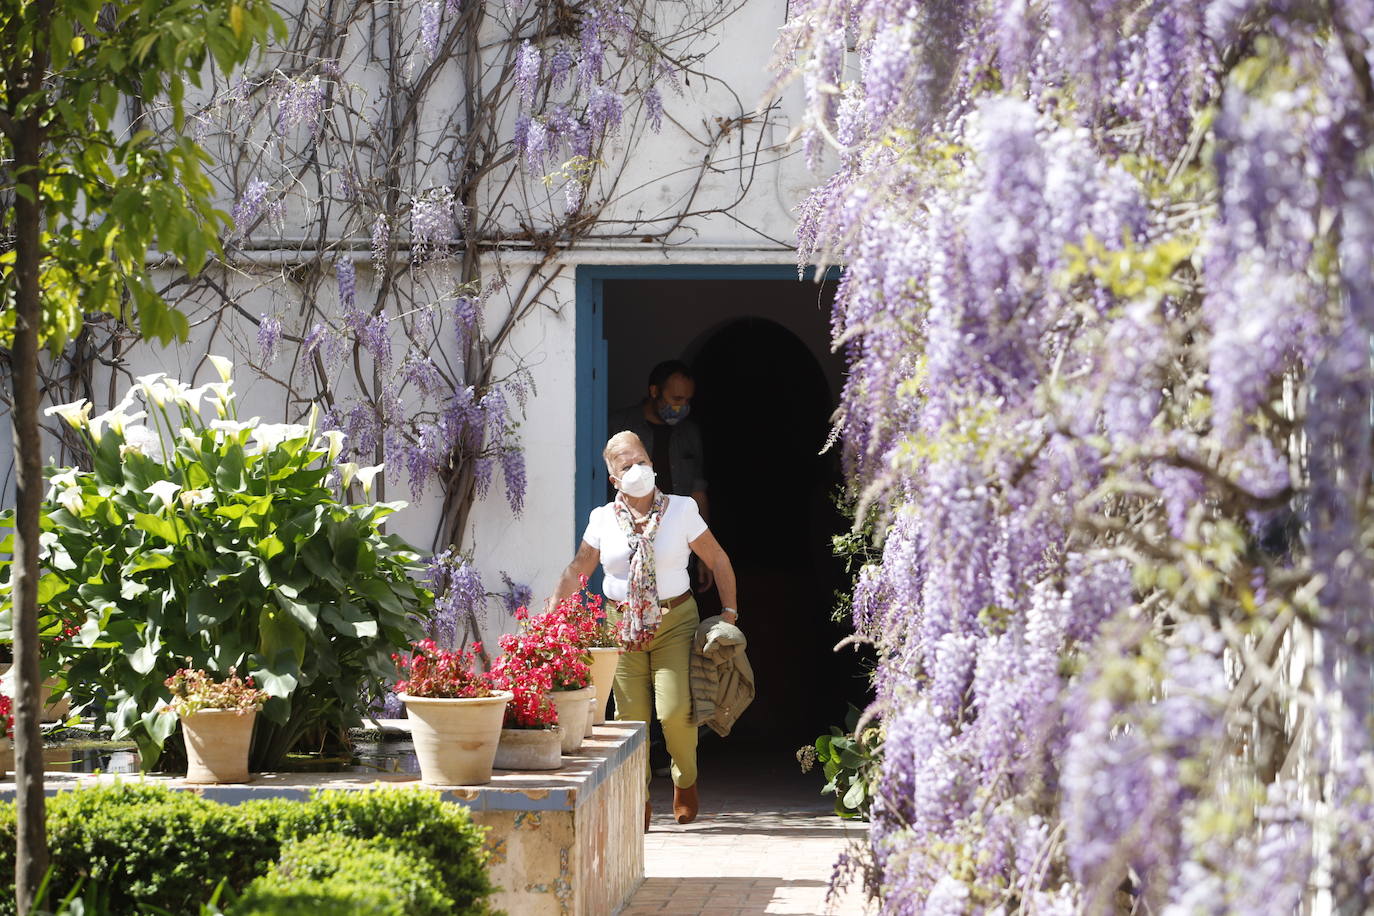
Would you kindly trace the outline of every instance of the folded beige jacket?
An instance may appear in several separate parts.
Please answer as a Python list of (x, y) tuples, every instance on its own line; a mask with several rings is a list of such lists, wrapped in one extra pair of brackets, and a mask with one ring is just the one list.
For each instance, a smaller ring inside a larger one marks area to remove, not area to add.
[(739, 627), (726, 622), (718, 614), (699, 623), (694, 637), (690, 676), (693, 710), (692, 720), (694, 725), (707, 725), (722, 736), (728, 735), (736, 721), (755, 696), (754, 675), (745, 653), (746, 639)]

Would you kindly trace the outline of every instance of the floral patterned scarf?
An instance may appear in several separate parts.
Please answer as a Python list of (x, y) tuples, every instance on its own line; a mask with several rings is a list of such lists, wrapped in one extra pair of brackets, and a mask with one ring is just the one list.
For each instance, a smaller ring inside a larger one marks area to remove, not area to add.
[(643, 531), (637, 533), (630, 508), (619, 494), (612, 505), (615, 517), (630, 549), (627, 599), (623, 605), (617, 626), (619, 641), (628, 652), (642, 650), (652, 641), (662, 619), (662, 608), (658, 600), (654, 544), (654, 538), (668, 505), (668, 497), (660, 491), (656, 491)]

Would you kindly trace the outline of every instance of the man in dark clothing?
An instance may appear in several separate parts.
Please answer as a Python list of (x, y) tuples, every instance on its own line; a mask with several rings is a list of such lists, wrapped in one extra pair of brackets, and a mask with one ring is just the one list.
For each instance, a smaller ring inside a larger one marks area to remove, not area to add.
[(612, 413), (607, 431), (612, 435), (623, 430), (634, 431), (646, 446), (654, 467), (658, 488), (668, 494), (693, 496), (704, 520), (709, 521), (701, 430), (689, 416), (691, 399), (696, 391), (691, 369), (682, 361), (672, 360), (658, 364), (650, 373), (646, 397), (640, 403)]

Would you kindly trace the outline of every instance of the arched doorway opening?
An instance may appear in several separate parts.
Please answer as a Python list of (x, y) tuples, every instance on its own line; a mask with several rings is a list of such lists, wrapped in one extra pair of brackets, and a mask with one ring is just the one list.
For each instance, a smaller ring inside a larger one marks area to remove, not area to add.
[[(832, 538), (849, 524), (833, 506), (840, 479), (837, 454), (820, 455), (843, 378), (843, 362), (828, 346), (832, 285), (797, 281), (790, 269), (702, 268), (674, 268), (668, 275), (650, 269), (604, 268), (579, 272), (579, 352), (585, 359), (586, 456), (579, 468), (587, 477), (578, 518), (607, 497), (604, 476), (598, 477), (605, 411), (624, 407), (642, 398), (649, 368), (663, 359), (679, 358), (694, 366), (698, 384), (692, 415), (704, 432), (713, 530), (731, 556), (740, 579), (741, 624), (749, 640), (749, 656), (758, 678), (759, 696), (727, 740), (704, 733), (700, 752), (710, 772), (722, 772), (714, 763), (753, 748), (769, 757), (779, 774), (798, 773), (791, 757), (796, 748), (844, 721), (847, 703), (864, 704), (868, 697), (867, 662), (852, 650), (835, 653), (832, 647), (849, 632), (847, 621), (833, 621), (837, 592), (848, 588), (841, 563), (831, 556)], [(719, 607), (715, 592), (700, 597), (703, 616)]]
[(867, 683), (853, 653), (834, 653), (833, 646), (849, 632), (846, 623), (832, 620), (837, 592), (847, 586), (831, 548), (831, 538), (847, 524), (834, 504), (841, 480), (837, 454), (819, 452), (827, 437), (835, 400), (828, 379), (810, 349), (792, 331), (769, 319), (745, 317), (704, 333), (685, 353), (697, 376), (696, 410), (711, 457), (711, 527), (730, 554), (738, 577), (744, 628), (760, 691), (745, 726), (729, 740), (795, 748), (844, 718), (847, 702), (862, 703)]

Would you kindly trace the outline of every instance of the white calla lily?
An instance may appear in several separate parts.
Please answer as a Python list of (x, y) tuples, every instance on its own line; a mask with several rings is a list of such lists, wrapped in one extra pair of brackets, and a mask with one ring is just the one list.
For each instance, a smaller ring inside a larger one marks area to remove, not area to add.
[(69, 468), (59, 473), (52, 475), (49, 479), (54, 488), (66, 488), (78, 485), (78, 470), (75, 468)]
[(44, 412), (45, 416), (59, 416), (74, 428), (80, 428), (88, 424), (89, 417), (93, 406), (84, 397), (74, 402), (47, 408)]
[(215, 419), (209, 424), (212, 429), (231, 435), (238, 435), (246, 431), (251, 430), (258, 424), (259, 418), (255, 417), (247, 421), (236, 421), (224, 419)]
[(132, 414), (127, 414), (121, 411), (112, 410), (92, 418), (90, 422), (90, 429), (92, 437), (98, 444), (106, 427), (117, 434), (123, 436), (130, 424), (146, 417), (146, 412), (138, 411)]
[(350, 485), (353, 478), (359, 470), (359, 466), (353, 462), (347, 462), (339, 465), (338, 470), (340, 477), (340, 485), (342, 490), (346, 491)]
[(362, 486), (363, 492), (365, 496), (370, 496), (374, 481), (376, 477), (383, 469), (383, 464), (358, 469), (355, 476)]
[(210, 382), (195, 388), (185, 388), (182, 397), (182, 402), (194, 413), (200, 413), (201, 401), (205, 395), (210, 389)]
[(233, 363), (226, 358), (216, 355), (208, 355), (208, 358), (218, 373), (223, 383), (230, 383), (232, 376)]
[(145, 488), (144, 492), (149, 494), (160, 500), (164, 506), (170, 506), (178, 493), (182, 489), (181, 485), (169, 480), (161, 480)]
[(80, 487), (69, 487), (58, 493), (56, 501), (74, 515), (79, 515), (84, 508), (84, 498)]
[(217, 415), (221, 418), (227, 417), (227, 409), (230, 402), (234, 400), (234, 395), (231, 384), (226, 382), (210, 383), (203, 387), (209, 389), (211, 401), (215, 407)]
[(183, 506), (188, 507), (204, 504), (213, 501), (214, 495), (212, 490), (204, 488), (185, 490), (180, 493), (180, 500)]
[(329, 430), (321, 434), (328, 449), (328, 464), (333, 464), (336, 460), (341, 451), (343, 442), (346, 436), (342, 431), (336, 430)]
[(265, 453), (271, 451), (283, 442), (306, 437), (310, 434), (307, 427), (297, 424), (262, 424), (254, 429), (253, 436), (258, 451)]

